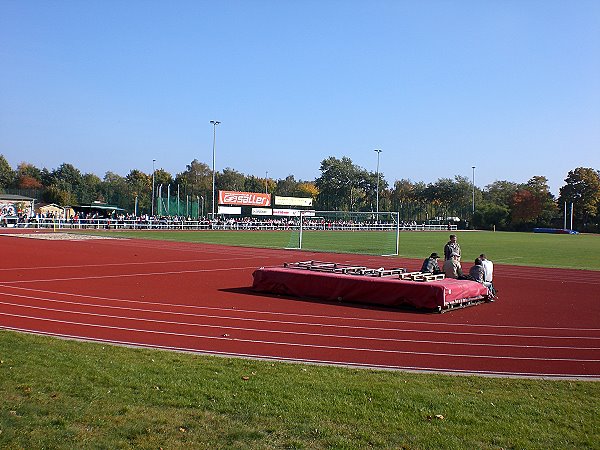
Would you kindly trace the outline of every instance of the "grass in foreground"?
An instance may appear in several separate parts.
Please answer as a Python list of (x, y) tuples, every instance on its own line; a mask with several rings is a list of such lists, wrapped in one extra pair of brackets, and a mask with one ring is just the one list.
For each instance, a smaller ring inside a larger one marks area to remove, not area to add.
[(407, 448), (415, 449), (463, 448), (598, 448), (600, 440), (597, 411), (600, 394), (600, 383), (443, 376), (278, 363), (212, 357), (84, 343), (0, 331), (0, 448), (235, 448), (252, 449), (285, 448)]
[[(600, 235), (561, 235), (526, 233), (496, 232), (462, 232), (456, 233), (463, 252), (463, 261), (471, 262), (481, 253), (485, 253), (496, 263), (528, 266), (573, 268), (577, 269), (600, 270)], [(196, 242), (269, 248), (282, 248), (290, 247), (294, 240), (293, 233), (273, 231), (92, 231), (97, 234), (113, 233), (117, 236), (190, 242)], [(308, 249), (335, 252), (358, 253), (373, 253), (373, 248), (386, 248), (388, 253), (396, 246), (389, 243), (390, 233), (366, 232), (307, 232)], [(433, 251), (443, 254), (443, 247), (448, 240), (449, 232), (400, 232), (400, 256), (412, 258), (423, 259)]]

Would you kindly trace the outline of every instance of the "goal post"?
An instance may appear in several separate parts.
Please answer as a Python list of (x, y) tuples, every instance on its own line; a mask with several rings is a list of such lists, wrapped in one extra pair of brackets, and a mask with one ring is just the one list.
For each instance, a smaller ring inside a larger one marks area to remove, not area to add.
[(397, 256), (399, 252), (399, 242), (400, 224), (398, 212), (356, 212), (334, 211), (303, 211), (300, 216), (298, 231), (292, 234), (288, 248), (316, 251), (392, 256)]

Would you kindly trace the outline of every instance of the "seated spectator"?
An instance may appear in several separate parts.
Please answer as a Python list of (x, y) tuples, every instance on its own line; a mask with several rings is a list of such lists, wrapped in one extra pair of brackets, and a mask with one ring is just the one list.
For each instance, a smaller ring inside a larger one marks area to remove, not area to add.
[(493, 274), (494, 266), (491, 260), (487, 259), (486, 255), (482, 253), (479, 258), (481, 259), (482, 264), (484, 271), (484, 282), (489, 289), (492, 294), (495, 295), (497, 294), (497, 290), (495, 288), (493, 284)]
[(482, 265), (482, 262), (480, 258), (476, 258), (474, 262), (474, 264), (471, 268), (469, 272), (469, 276), (475, 281), (483, 284), (484, 282), (484, 269)]
[(461, 266), (460, 261), (460, 256), (456, 253), (451, 253), (450, 258), (445, 261), (443, 267), (443, 271), (446, 278), (463, 279), (464, 277)]
[(433, 252), (428, 258), (426, 258), (423, 262), (421, 270), (422, 273), (428, 273), (436, 275), (443, 273), (439, 266), (438, 261), (440, 257), (437, 253)]
[(480, 258), (476, 258), (474, 264), (471, 268), (469, 272), (469, 276), (475, 281), (481, 283), (488, 288), (488, 297), (492, 302), (495, 298), (495, 291), (491, 282), (485, 281), (485, 272), (484, 267)]

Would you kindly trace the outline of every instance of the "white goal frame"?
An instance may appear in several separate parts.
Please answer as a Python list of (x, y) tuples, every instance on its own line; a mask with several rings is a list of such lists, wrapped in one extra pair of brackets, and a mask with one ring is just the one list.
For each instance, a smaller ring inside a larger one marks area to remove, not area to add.
[[(302, 250), (303, 236), (303, 231), (308, 230), (320, 230), (307, 224), (307, 218), (313, 217), (330, 216), (347, 216), (371, 218), (371, 221), (360, 222), (336, 223), (331, 226), (328, 230), (334, 231), (386, 231), (395, 233), (395, 246), (394, 253), (386, 254), (380, 256), (399, 256), (400, 222), (400, 212), (357, 212), (335, 211), (301, 211), (299, 225), (298, 249)], [(375, 218), (384, 216), (393, 220), (384, 222)]]

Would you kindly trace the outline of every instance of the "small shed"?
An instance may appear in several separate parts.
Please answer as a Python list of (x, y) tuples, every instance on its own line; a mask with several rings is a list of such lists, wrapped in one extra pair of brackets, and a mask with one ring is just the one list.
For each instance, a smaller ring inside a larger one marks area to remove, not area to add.
[(0, 216), (8, 216), (12, 217), (23, 216), (29, 217), (33, 216), (35, 198), (12, 194), (8, 194), (0, 193)]
[(44, 217), (48, 217), (64, 219), (71, 219), (74, 215), (74, 210), (69, 206), (64, 207), (53, 203), (48, 204), (39, 204), (35, 211)]

